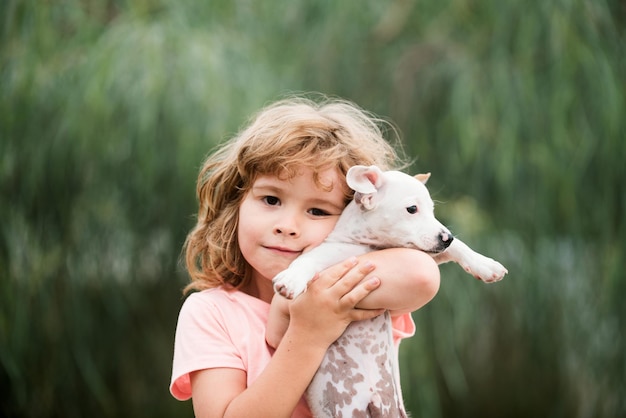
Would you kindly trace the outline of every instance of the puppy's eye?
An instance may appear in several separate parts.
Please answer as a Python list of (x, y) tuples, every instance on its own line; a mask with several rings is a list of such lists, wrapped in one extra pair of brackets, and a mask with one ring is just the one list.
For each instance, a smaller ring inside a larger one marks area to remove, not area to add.
[(418, 210), (417, 206), (413, 205), (406, 208), (407, 212), (410, 214), (414, 214), (418, 212)]

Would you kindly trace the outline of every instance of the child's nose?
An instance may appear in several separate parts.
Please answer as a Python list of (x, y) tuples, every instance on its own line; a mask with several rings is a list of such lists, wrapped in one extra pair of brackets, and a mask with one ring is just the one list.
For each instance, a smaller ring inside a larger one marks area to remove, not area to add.
[(300, 233), (297, 220), (295, 217), (292, 216), (288, 217), (284, 217), (280, 219), (274, 227), (274, 231), (276, 234), (285, 235), (293, 237), (297, 237)]

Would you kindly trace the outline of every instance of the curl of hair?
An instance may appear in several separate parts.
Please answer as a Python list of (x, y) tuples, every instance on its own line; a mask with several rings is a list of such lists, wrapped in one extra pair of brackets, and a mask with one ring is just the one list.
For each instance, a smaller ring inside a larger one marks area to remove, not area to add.
[[(192, 280), (183, 291), (200, 290), (226, 284), (236, 288), (249, 284), (251, 269), (242, 256), (237, 237), (238, 213), (241, 202), (259, 175), (274, 175), (284, 179), (294, 178), (303, 167), (311, 169), (318, 186), (327, 190), (330, 186), (319, 183), (319, 173), (335, 167), (343, 178), (352, 165), (377, 165), (384, 170), (398, 168), (401, 162), (397, 132), (391, 124), (359, 108), (351, 102), (319, 96), (317, 101), (303, 97), (293, 97), (281, 100), (263, 109), (253, 117), (245, 128), (207, 157), (200, 171), (197, 184), (197, 196), (199, 203), (197, 224), (188, 235), (184, 246), (186, 266)], [(394, 147), (384, 139), (387, 132), (393, 133)], [(352, 197), (352, 192), (345, 185), (346, 205)]]

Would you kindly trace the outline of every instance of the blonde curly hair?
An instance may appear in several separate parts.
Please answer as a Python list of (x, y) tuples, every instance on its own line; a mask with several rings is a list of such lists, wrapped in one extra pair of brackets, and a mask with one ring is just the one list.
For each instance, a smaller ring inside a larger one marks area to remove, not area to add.
[[(383, 169), (397, 168), (401, 161), (398, 153), (399, 139), (396, 131), (391, 124), (365, 111), (348, 101), (320, 96), (315, 100), (304, 97), (292, 97), (278, 101), (261, 110), (240, 133), (222, 145), (205, 160), (199, 174), (197, 185), (199, 208), (196, 225), (187, 236), (184, 247), (186, 264), (191, 280), (183, 291), (208, 289), (226, 284), (236, 288), (247, 285), (251, 276), (251, 268), (242, 256), (237, 239), (238, 216), (240, 203), (259, 175), (274, 175), (284, 179), (294, 178), (302, 168), (312, 169), (315, 181), (321, 188), (318, 175), (329, 168), (336, 168), (343, 179), (351, 165), (377, 165)], [(347, 205), (353, 193), (345, 185)], [(384, 135), (391, 133), (394, 146), (385, 140)]]

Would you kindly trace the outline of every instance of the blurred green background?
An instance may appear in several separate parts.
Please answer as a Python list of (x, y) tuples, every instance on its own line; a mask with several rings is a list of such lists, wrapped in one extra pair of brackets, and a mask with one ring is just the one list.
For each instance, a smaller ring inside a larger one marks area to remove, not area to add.
[(417, 335), (401, 346), (403, 388), (408, 409), (417, 417), (626, 417), (626, 250), (626, 35), (626, 3), (622, 0), (403, 0), (322, 1), (74, 0), (57, 1), (5, 0), (0, 3), (0, 381), (0, 415), (8, 417), (155, 417), (192, 416), (191, 403), (175, 401), (168, 392), (175, 325), (187, 274), (178, 261), (184, 237), (194, 223), (196, 174), (204, 157), (215, 144), (233, 134), (255, 110), (289, 92), (317, 91), (346, 98), (397, 123), (407, 152), (415, 161), (412, 172), (432, 171), (429, 187), (438, 204), (438, 216), (475, 249), (499, 260), (510, 269), (505, 281), (483, 286), (451, 264), (442, 266), (442, 287), (434, 301), (416, 313)]

